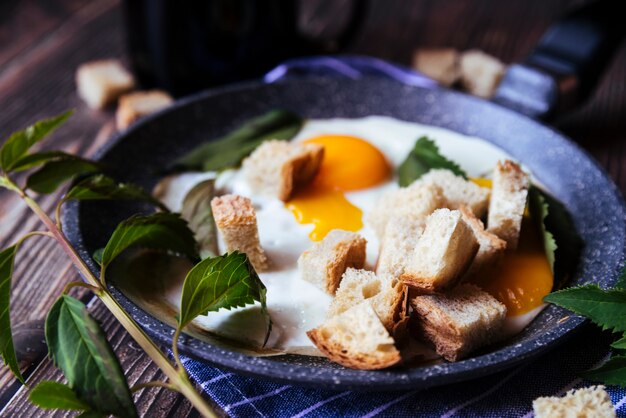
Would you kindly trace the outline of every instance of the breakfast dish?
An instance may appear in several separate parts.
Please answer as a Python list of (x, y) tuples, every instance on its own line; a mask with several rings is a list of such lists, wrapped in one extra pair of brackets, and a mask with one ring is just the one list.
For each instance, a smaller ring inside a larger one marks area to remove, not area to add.
[[(308, 120), (293, 140), (267, 140), (253, 150), (240, 166), (219, 172), (181, 174), (158, 184), (158, 194), (173, 211), (184, 211), (184, 195), (198, 183), (213, 177), (217, 191), (210, 204), (218, 234), (218, 254), (237, 250), (246, 254), (267, 288), (267, 306), (275, 327), (263, 348), (263, 328), (257, 305), (212, 313), (195, 320), (196, 327), (258, 348), (325, 356), (346, 367), (372, 369), (389, 367), (405, 360), (443, 358), (451, 362), (467, 357), (475, 350), (509, 337), (527, 325), (542, 308), (541, 298), (552, 290), (552, 273), (539, 240), (526, 249), (536, 260), (536, 273), (546, 281), (538, 291), (535, 281), (509, 284), (505, 266), (515, 257), (531, 177), (502, 151), (477, 138), (470, 138), (448, 131), (385, 117), (372, 116), (360, 119)], [(428, 135), (443, 153), (454, 150), (460, 169), (471, 169), (470, 180), (445, 168), (431, 168), (404, 188), (398, 185), (396, 172), (415, 144), (415, 139)], [(184, 271), (164, 295), (175, 312)], [(394, 339), (395, 334), (411, 336), (412, 351)], [(537, 234), (533, 221), (525, 223), (525, 235)], [(519, 309), (506, 313), (512, 303)]]
[[(422, 134), (437, 141), (441, 154), (461, 165), (471, 179), (491, 174), (497, 162), (508, 159), (522, 163), (522, 170), (533, 175), (531, 180), (560, 200), (569, 211), (585, 246), (577, 264), (557, 253), (555, 269), (570, 269), (564, 280), (567, 285), (596, 284), (606, 288), (615, 284), (623, 255), (625, 209), (614, 184), (594, 162), (564, 136), (536, 122), (495, 105), (447, 91), (410, 87), (382, 79), (348, 80), (319, 79), (264, 85), (254, 83), (204, 94), (178, 102), (161, 114), (146, 118), (120, 134), (97, 156), (108, 168), (111, 176), (152, 189), (160, 179), (166, 166), (209, 139), (220, 137), (271, 108), (286, 107), (307, 118), (308, 138), (329, 133), (355, 136), (370, 141), (387, 156), (399, 142), (405, 145), (387, 160), (397, 168)], [(281, 276), (270, 271), (261, 274), (268, 289), (268, 306), (287, 299), (297, 310), (284, 305), (270, 313), (274, 322), (285, 324), (285, 332), (276, 325), (263, 352), (249, 348), (262, 346), (265, 325), (257, 311), (247, 310), (234, 323), (213, 312), (192, 325), (179, 343), (181, 352), (226, 370), (289, 383), (336, 389), (414, 390), (484, 376), (524, 362), (554, 347), (583, 322), (582, 318), (553, 305), (543, 306), (538, 296), (527, 295), (540, 305), (528, 311), (525, 303), (506, 303), (508, 315), (504, 327), (515, 336), (476, 351), (461, 361), (397, 366), (378, 371), (354, 370), (338, 366), (320, 355), (305, 332), (324, 322), (332, 298), (307, 281), (283, 281), (283, 286), (273, 286), (271, 276)], [(148, 333), (164, 344), (171, 344), (173, 311), (155, 306), (156, 299), (177, 302), (181, 295), (154, 278), (177, 277), (177, 271), (188, 270), (191, 263), (178, 257), (173, 264), (148, 254), (143, 270), (136, 270), (134, 277), (145, 276), (138, 285), (142, 299), (132, 297), (126, 276), (109, 271), (112, 294)], [(98, 271), (91, 254), (103, 245), (121, 219), (151, 210), (147, 206), (121, 201), (117, 202), (69, 202), (65, 214), (66, 232), (88, 266)], [(284, 203), (276, 198), (279, 213), (286, 209), (287, 222), (274, 220), (280, 227), (268, 228), (267, 213), (255, 203), (260, 242), (271, 263), (289, 258), (297, 271), (297, 257), (311, 246), (310, 229), (297, 234), (307, 239), (307, 246), (291, 240), (278, 252), (266, 230), (282, 231), (285, 238), (294, 235), (280, 228), (317, 228), (324, 225), (299, 224)], [(532, 227), (522, 229), (516, 257), (503, 253), (510, 283), (530, 277), (540, 277), (537, 288), (552, 286), (545, 276), (519, 272), (515, 264), (545, 266), (542, 251), (523, 252), (541, 245), (541, 236), (525, 236), (525, 231), (537, 231)], [(378, 144), (374, 128), (365, 124), (367, 115), (386, 115), (406, 128), (385, 135), (388, 141)], [(369, 208), (361, 212), (362, 231), (356, 232), (367, 240), (368, 271), (374, 271), (377, 235), (368, 222)], [(179, 181), (175, 200), (182, 201), (194, 184), (212, 178), (210, 173), (186, 173)], [(314, 120), (337, 121), (337, 117), (361, 121), (359, 130), (343, 131), (336, 125), (315, 128)], [(223, 334), (228, 333), (250, 343), (245, 346), (224, 345), (206, 330), (218, 327)], [(365, 193), (339, 192), (360, 208)], [(326, 303), (310, 304), (313, 294)], [(498, 292), (501, 282), (495, 282), (489, 293)], [(399, 188), (393, 178), (387, 188)], [(403, 338), (400, 332), (392, 334), (396, 341)], [(405, 127), (421, 125), (420, 132)], [(288, 345), (289, 350), (268, 348)], [(218, 153), (220, 161), (230, 156)], [(484, 290), (488, 284), (475, 283)], [(403, 230), (397, 226), (398, 238)]]

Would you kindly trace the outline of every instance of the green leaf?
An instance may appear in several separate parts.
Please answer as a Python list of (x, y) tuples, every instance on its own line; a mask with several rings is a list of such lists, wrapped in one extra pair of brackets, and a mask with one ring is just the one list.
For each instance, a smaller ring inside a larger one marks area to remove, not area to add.
[(532, 207), (542, 201), (546, 206), (547, 215), (544, 212), (542, 231), (545, 231), (544, 240), (547, 239), (547, 234), (551, 234), (554, 240), (554, 244), (547, 243), (546, 254), (553, 252), (552, 258), (554, 277), (555, 278), (554, 289), (559, 289), (566, 283), (575, 270), (579, 261), (579, 257), (583, 246), (583, 242), (577, 232), (577, 230), (568, 211), (562, 203), (556, 199), (535, 186), (531, 186), (529, 190), (529, 201), (531, 213), (535, 220), (539, 219), (538, 214), (532, 212), (538, 209)]
[(92, 257), (96, 262), (98, 265), (102, 265), (102, 261), (104, 250), (104, 248), (100, 248), (96, 250), (95, 250), (92, 256)]
[(602, 382), (611, 385), (618, 385), (622, 387), (626, 387), (626, 356), (613, 356), (603, 365), (596, 369), (591, 370), (584, 373), (582, 376), (590, 380)]
[(70, 159), (74, 157), (73, 155), (60, 151), (49, 151), (43, 152), (29, 154), (22, 157), (15, 162), (12, 167), (11, 172), (19, 172), (27, 170), (44, 164), (53, 160)]
[(53, 362), (62, 370), (70, 386), (82, 401), (86, 403), (94, 410), (101, 413), (133, 418), (138, 416), (132, 398), (131, 393), (118, 360), (99, 325), (89, 314), (83, 303), (67, 295), (62, 295), (51, 309), (46, 320), (45, 329), (46, 339)]
[(183, 201), (181, 217), (189, 223), (189, 228), (194, 232), (196, 240), (199, 244), (201, 258), (214, 257), (218, 254), (217, 235), (217, 231), (211, 207), (211, 201), (215, 195), (215, 181), (212, 179), (200, 183), (195, 186), (188, 192)]
[(447, 169), (451, 171), (456, 175), (467, 179), (467, 174), (461, 169), (459, 165), (440, 154), (439, 150), (435, 142), (424, 136), (417, 140), (414, 147), (404, 161), (398, 168), (399, 182), (400, 187), (404, 187), (409, 185), (432, 169)]
[(10, 314), (10, 295), (15, 256), (17, 249), (17, 244), (3, 250), (0, 254), (0, 354), (4, 362), (21, 382), (25, 384), (24, 378), (20, 372), (13, 341)]
[(64, 198), (65, 201), (74, 200), (135, 200), (148, 202), (156, 206), (165, 211), (169, 210), (158, 200), (139, 186), (128, 183), (119, 183), (107, 176), (100, 174), (89, 177), (81, 181), (70, 189)]
[(148, 216), (134, 216), (120, 223), (109, 240), (102, 254), (101, 266), (105, 268), (121, 253), (130, 247), (137, 246), (155, 249), (161, 249), (183, 254), (193, 259), (198, 259), (197, 245), (192, 232), (188, 227), (187, 223), (176, 214), (168, 213), (156, 213)]
[(273, 110), (247, 122), (237, 129), (220, 138), (212, 140), (201, 145), (175, 162), (175, 169), (190, 170), (216, 171), (238, 166), (244, 158), (260, 145), (264, 141), (272, 139), (289, 140), (297, 134), (305, 121), (301, 117), (292, 112), (284, 110)]
[(529, 189), (528, 200), (528, 208), (532, 218), (537, 225), (540, 231), (543, 240), (544, 248), (552, 273), (554, 274), (555, 251), (557, 250), (557, 245), (553, 235), (549, 230), (547, 230), (545, 222), (549, 212), (549, 208), (543, 193), (536, 187), (532, 187)]
[(611, 330), (614, 332), (622, 332), (626, 331), (626, 291), (620, 290), (604, 290), (595, 285), (587, 285), (566, 289), (554, 292), (544, 297), (544, 301), (552, 303), (565, 308), (590, 319), (604, 330)]
[(614, 342), (611, 346), (616, 349), (626, 349), (626, 334), (624, 334), (620, 339)]
[(97, 163), (73, 156), (67, 156), (69, 157), (59, 160), (48, 161), (43, 167), (29, 176), (27, 180), (27, 188), (42, 194), (54, 192), (61, 184), (79, 175), (99, 171), (99, 167)]
[(0, 148), (0, 167), (7, 173), (12, 171), (14, 165), (19, 159), (25, 155), (32, 146), (46, 137), (50, 133), (66, 121), (71, 115), (73, 111), (67, 111), (55, 117), (39, 121), (24, 130), (13, 133)]
[(61, 383), (50, 381), (43, 381), (29, 392), (29, 398), (31, 402), (41, 408), (48, 409), (81, 410), (86, 410), (90, 409), (89, 405), (79, 399), (76, 393), (68, 386)]
[(244, 306), (259, 301), (268, 324), (268, 337), (271, 330), (271, 320), (267, 312), (266, 301), (266, 289), (245, 254), (236, 251), (228, 254), (203, 260), (191, 269), (185, 279), (182, 292), (179, 319), (179, 329), (183, 328), (199, 315), (224, 308), (229, 309)]

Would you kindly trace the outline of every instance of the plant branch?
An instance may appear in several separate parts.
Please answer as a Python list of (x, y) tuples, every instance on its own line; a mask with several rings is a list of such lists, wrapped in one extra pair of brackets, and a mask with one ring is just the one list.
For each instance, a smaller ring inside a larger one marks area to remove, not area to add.
[(172, 338), (172, 353), (180, 374), (187, 378), (188, 378), (186, 372), (185, 368), (180, 359), (178, 348), (178, 343), (182, 329), (180, 326), (178, 326)]
[(98, 287), (93, 286), (87, 283), (78, 281), (74, 281), (67, 284), (64, 288), (63, 293), (66, 294), (70, 291), (69, 290), (75, 287), (82, 287), (92, 291), (94, 293), (99, 296), (101, 293), (101, 289)]
[(142, 383), (137, 384), (130, 388), (131, 392), (134, 393), (141, 390), (145, 388), (159, 387), (175, 391), (177, 391), (177, 388), (169, 383), (158, 381), (152, 381), (148, 382)]

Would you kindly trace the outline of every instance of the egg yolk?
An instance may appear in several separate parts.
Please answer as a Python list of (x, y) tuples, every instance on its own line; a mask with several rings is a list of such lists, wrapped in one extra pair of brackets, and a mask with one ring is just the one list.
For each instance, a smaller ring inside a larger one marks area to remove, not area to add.
[[(477, 285), (503, 303), (507, 308), (507, 316), (516, 316), (526, 313), (539, 306), (543, 303), (543, 297), (551, 292), (553, 285), (553, 275), (543, 247), (543, 242), (536, 226), (526, 210), (522, 223), (521, 231), (517, 249), (513, 251), (507, 251), (501, 263), (497, 266), (472, 280)], [(491, 187), (491, 179), (473, 178), (472, 181), (483, 187)]]
[(302, 224), (313, 224), (314, 228), (309, 237), (314, 241), (322, 240), (331, 229), (338, 229), (353, 231), (359, 231), (363, 226), (361, 209), (349, 202), (343, 192), (365, 189), (379, 184), (387, 180), (391, 174), (391, 168), (384, 155), (375, 147), (369, 143), (357, 137), (342, 135), (322, 135), (303, 142), (324, 145), (324, 157), (318, 173), (313, 181), (299, 192), (285, 205), (294, 215), (297, 221)]

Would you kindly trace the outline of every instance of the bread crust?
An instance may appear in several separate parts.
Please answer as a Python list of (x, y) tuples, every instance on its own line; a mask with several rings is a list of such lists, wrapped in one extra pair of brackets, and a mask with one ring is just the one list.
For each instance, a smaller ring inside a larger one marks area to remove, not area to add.
[(173, 101), (172, 97), (166, 92), (159, 90), (145, 91), (135, 92), (123, 95), (119, 98), (119, 102), (116, 114), (116, 122), (118, 130), (122, 130), (127, 128), (138, 119), (142, 117), (158, 111), (170, 105)]
[(463, 280), (468, 280), (476, 276), (499, 263), (504, 255), (506, 249), (507, 243), (495, 235), (485, 230), (484, 226), (481, 220), (477, 218), (467, 206), (462, 205), (459, 209), (465, 222), (472, 230), (479, 244), (479, 249), (468, 270), (464, 275)]
[(227, 247), (227, 251), (233, 251), (238, 250), (246, 254), (257, 272), (266, 271), (269, 267), (270, 263), (260, 243), (255, 210), (250, 199), (237, 195), (223, 195), (212, 199), (211, 206), (216, 225), (221, 233)]
[(123, 66), (120, 60), (114, 59), (108, 59), (89, 62), (81, 65), (77, 69), (75, 78), (77, 86), (78, 94), (87, 104), (90, 108), (97, 109), (102, 109), (113, 102), (122, 94), (132, 89), (135, 84), (134, 78)]

